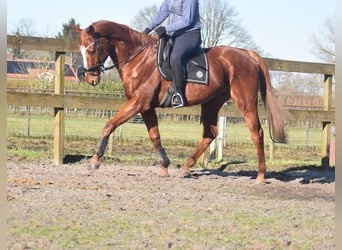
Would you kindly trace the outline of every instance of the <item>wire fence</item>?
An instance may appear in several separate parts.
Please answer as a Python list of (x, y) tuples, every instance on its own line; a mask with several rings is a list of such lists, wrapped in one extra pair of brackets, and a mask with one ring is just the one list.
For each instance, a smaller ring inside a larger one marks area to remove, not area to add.
[[(47, 107), (38, 107), (9, 105), (8, 110), (8, 136), (33, 137), (49, 138), (53, 137), (54, 109)], [(106, 122), (117, 113), (116, 111), (106, 110), (76, 109), (65, 109), (65, 138), (87, 138), (98, 139)], [(202, 127), (200, 123), (200, 116), (196, 115), (186, 115), (168, 114), (158, 113), (160, 131), (163, 141), (176, 141), (182, 144), (197, 144), (201, 136)], [(301, 150), (310, 151), (319, 151), (321, 147), (322, 135), (321, 123), (314, 121), (291, 121), (287, 126), (287, 131), (289, 139), (289, 143), (280, 147), (294, 147)], [(228, 117), (225, 138), (225, 144), (230, 146), (253, 145), (248, 129), (243, 118), (237, 117)], [(141, 115), (137, 114), (126, 123), (122, 125), (115, 131), (114, 136), (117, 140), (135, 141), (144, 140), (149, 140), (146, 128), (143, 122)], [(268, 131), (267, 120), (261, 120), (265, 133), (265, 146), (269, 145), (270, 141)]]

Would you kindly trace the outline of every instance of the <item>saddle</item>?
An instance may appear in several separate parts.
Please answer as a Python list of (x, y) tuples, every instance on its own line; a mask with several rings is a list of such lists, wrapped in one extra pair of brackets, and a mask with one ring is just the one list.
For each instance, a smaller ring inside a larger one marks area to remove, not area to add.
[[(199, 84), (208, 85), (208, 63), (207, 56), (205, 52), (202, 48), (199, 48), (191, 55), (185, 67), (185, 80), (190, 82)], [(172, 81), (172, 73), (170, 65), (170, 55), (172, 51), (174, 44), (174, 40), (169, 37), (163, 37), (159, 39), (157, 59), (157, 63), (160, 74), (167, 80)]]
[[(208, 67), (208, 63), (207, 56), (205, 52), (201, 47), (190, 56), (190, 59), (187, 63), (184, 71), (185, 75), (185, 81), (199, 84), (208, 85), (208, 73), (209, 75)], [(170, 63), (170, 57), (174, 44), (174, 40), (170, 37), (161, 37), (159, 40), (157, 56), (157, 63), (160, 74), (167, 80), (170, 81), (172, 80), (172, 73)], [(167, 90), (160, 104), (161, 107), (171, 107), (171, 98), (176, 92), (173, 83)]]

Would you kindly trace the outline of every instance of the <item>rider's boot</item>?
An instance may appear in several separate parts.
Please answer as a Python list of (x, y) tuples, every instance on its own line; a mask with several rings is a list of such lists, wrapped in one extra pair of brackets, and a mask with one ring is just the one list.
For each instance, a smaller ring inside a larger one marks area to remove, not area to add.
[(172, 108), (176, 108), (183, 107), (185, 104), (185, 97), (183, 92), (184, 86), (184, 76), (183, 65), (177, 65), (173, 67), (172, 68), (172, 77), (173, 83), (177, 92), (172, 95), (171, 102)]

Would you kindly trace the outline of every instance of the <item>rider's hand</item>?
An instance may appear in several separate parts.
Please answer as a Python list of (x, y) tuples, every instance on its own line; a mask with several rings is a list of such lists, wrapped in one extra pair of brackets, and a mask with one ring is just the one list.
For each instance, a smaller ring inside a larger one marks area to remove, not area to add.
[(159, 37), (163, 37), (166, 36), (166, 28), (164, 26), (160, 26), (156, 28), (155, 31), (158, 35)]

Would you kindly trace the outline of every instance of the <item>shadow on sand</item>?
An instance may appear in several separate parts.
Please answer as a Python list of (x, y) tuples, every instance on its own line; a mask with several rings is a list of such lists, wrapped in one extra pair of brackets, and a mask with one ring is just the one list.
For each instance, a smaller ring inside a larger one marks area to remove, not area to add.
[[(320, 166), (308, 165), (306, 166), (299, 166), (291, 167), (281, 171), (267, 171), (265, 176), (266, 180), (269, 179), (275, 179), (280, 181), (287, 182), (298, 180), (301, 184), (320, 183), (322, 184), (335, 182), (335, 167), (325, 168)], [(257, 171), (253, 170), (239, 170), (241, 171), (232, 170), (234, 171), (226, 170), (229, 165), (245, 164), (247, 162), (241, 161), (232, 161), (222, 165), (217, 169), (193, 169), (190, 177), (197, 178), (208, 175), (217, 175), (223, 177), (250, 177), (251, 179), (255, 179), (257, 175)], [(65, 155), (63, 160), (63, 164), (71, 164), (90, 160), (92, 156), (78, 155)]]
[[(335, 182), (335, 167), (324, 168), (320, 166), (308, 165), (306, 166), (299, 166), (291, 167), (281, 171), (267, 171), (265, 175), (265, 179), (275, 179), (280, 181), (287, 182), (297, 180), (302, 184), (319, 183), (323, 184), (327, 183), (331, 183)], [(234, 164), (242, 164), (245, 162), (230, 162), (230, 163), (222, 165), (217, 169), (208, 169), (194, 170), (192, 174), (194, 177), (198, 177), (206, 175), (218, 175), (222, 177), (227, 177), (232, 176), (237, 177), (242, 176), (247, 177), (251, 177), (251, 179), (256, 179), (257, 171), (253, 170), (245, 170), (235, 171), (229, 172), (229, 168), (227, 171), (226, 169), (229, 165)]]

